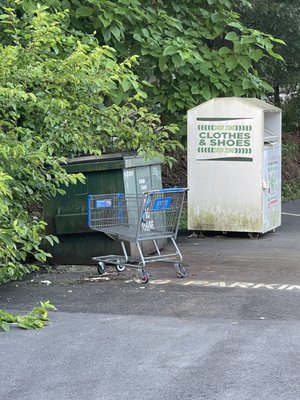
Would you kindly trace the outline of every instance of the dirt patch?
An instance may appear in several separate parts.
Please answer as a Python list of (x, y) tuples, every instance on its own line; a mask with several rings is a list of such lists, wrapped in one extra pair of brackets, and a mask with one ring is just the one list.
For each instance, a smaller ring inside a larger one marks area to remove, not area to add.
[(103, 275), (99, 275), (97, 271), (97, 266), (85, 265), (56, 265), (46, 271), (42, 274), (37, 273), (32, 279), (27, 282), (30, 284), (40, 284), (47, 285), (57, 284), (67, 286), (80, 285), (80, 284), (121, 280), (125, 281), (134, 277), (135, 270), (127, 269), (121, 273), (117, 272), (113, 266), (108, 266)]

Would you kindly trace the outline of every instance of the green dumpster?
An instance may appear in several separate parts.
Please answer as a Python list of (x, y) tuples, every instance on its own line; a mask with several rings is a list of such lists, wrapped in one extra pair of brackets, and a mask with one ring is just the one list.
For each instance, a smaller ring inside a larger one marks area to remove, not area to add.
[(79, 183), (64, 188), (66, 195), (58, 195), (54, 198), (44, 200), (44, 217), (47, 224), (47, 233), (57, 235), (61, 243), (46, 249), (53, 254), (52, 262), (56, 264), (91, 264), (94, 256), (110, 254), (121, 254), (121, 248), (119, 242), (101, 233), (91, 231), (88, 226), (88, 195), (92, 194), (113, 193), (138, 194), (149, 189), (158, 189), (162, 187), (161, 172), (161, 160), (157, 158), (150, 160), (146, 160), (134, 154), (120, 153), (110, 155), (81, 157), (69, 160), (65, 167), (68, 173), (82, 173), (86, 178), (85, 183)]

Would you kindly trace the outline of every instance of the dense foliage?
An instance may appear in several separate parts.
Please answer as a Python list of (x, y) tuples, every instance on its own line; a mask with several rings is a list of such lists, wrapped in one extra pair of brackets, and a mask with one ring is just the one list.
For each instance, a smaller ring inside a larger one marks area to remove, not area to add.
[[(284, 62), (280, 62), (276, 60), (268, 58), (262, 59), (258, 65), (259, 74), (273, 87), (273, 92), (269, 94), (269, 100), (283, 109), (283, 130), (284, 134), (283, 153), (283, 190), (282, 194), (283, 200), (288, 200), (299, 198), (300, 190), (300, 156), (299, 137), (297, 133), (300, 129), (300, 27), (299, 23), (300, 15), (300, 5), (298, 0), (251, 0), (251, 8), (244, 8), (242, 11), (242, 20), (248, 26), (254, 29), (260, 29), (284, 40), (286, 46), (280, 46), (280, 52), (284, 58)], [(279, 50), (279, 46), (275, 44), (275, 51)]]
[(0, 283), (20, 276), (34, 267), (27, 262), (45, 261), (48, 254), (41, 249), (42, 240), (46, 238), (51, 244), (56, 238), (44, 235), (45, 223), (29, 212), (32, 204), (39, 203), (44, 196), (52, 196), (61, 191), (60, 186), (71, 184), (83, 178), (79, 175), (67, 175), (61, 165), (65, 158), (82, 154), (98, 154), (105, 151), (135, 149), (142, 155), (162, 155), (177, 144), (167, 136), (176, 130), (175, 126), (162, 127), (158, 117), (139, 105), (139, 100), (146, 97), (137, 76), (130, 69), (136, 62), (136, 57), (126, 58), (121, 64), (116, 61), (113, 49), (106, 46), (99, 46), (94, 36), (75, 32), (68, 34), (65, 29), (65, 13), (50, 14), (40, 6), (34, 15), (18, 17), (13, 8), (1, 7), (0, 24), (2, 32), (2, 43), (0, 47), (0, 219)]
[(283, 155), (283, 164), (282, 168), (283, 176), (283, 184), (282, 197), (283, 201), (287, 201), (300, 198), (300, 136), (293, 134), (285, 134), (283, 137), (283, 145), (282, 149)]
[[(95, 32), (100, 43), (109, 45), (116, 49), (118, 59), (122, 60), (130, 55), (138, 55), (140, 62), (134, 69), (137, 74), (152, 85), (147, 91), (149, 97), (148, 105), (167, 120), (178, 122), (184, 126), (186, 110), (206, 100), (219, 96), (258, 96), (271, 89), (267, 83), (260, 79), (255, 66), (265, 56), (282, 58), (273, 52), (273, 45), (276, 41), (271, 36), (254, 29), (247, 28), (240, 20), (239, 14), (234, 10), (249, 3), (244, 0), (208, 0), (197, 2), (190, 0), (179, 1), (175, 0), (156, 1), (150, 0), (120, 0), (116, 1), (106, 0), (40, 0), (55, 12), (66, 8), (70, 10), (68, 26), (87, 33)], [(35, 8), (35, 0), (22, 0), (23, 7), (28, 13)]]
[[(265, 58), (259, 63), (258, 68), (261, 76), (265, 78), (270, 84), (274, 90), (270, 97), (276, 106), (282, 106), (284, 111), (284, 130), (289, 131), (300, 128), (300, 117), (298, 109), (300, 108), (300, 95), (299, 91), (300, 75), (300, 27), (299, 23), (300, 15), (300, 5), (298, 0), (251, 0), (252, 7), (244, 9), (242, 15), (242, 19), (246, 25), (255, 29), (260, 29), (284, 40), (286, 46), (280, 46), (280, 52), (284, 59), (284, 63), (271, 59)], [(275, 49), (279, 50), (278, 45), (275, 43)]]

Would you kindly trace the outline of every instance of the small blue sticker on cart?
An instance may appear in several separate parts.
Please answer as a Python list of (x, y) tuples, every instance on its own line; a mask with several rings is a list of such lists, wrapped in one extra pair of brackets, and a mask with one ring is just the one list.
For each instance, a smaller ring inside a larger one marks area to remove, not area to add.
[(96, 208), (108, 208), (112, 207), (112, 200), (110, 199), (106, 199), (102, 200), (96, 200), (95, 204)]
[(165, 210), (170, 209), (173, 198), (169, 197), (165, 198), (157, 198), (154, 202), (152, 209), (154, 211), (161, 211)]

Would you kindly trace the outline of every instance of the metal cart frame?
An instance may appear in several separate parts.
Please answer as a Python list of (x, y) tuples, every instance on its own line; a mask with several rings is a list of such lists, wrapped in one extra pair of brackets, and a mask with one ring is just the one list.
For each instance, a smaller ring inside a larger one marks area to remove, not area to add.
[[(147, 283), (149, 280), (149, 275), (145, 270), (146, 263), (161, 262), (173, 263), (178, 277), (182, 278), (187, 275), (186, 270), (182, 264), (183, 258), (181, 253), (176, 243), (179, 223), (187, 188), (172, 188), (148, 191), (140, 195), (126, 195), (122, 193), (111, 194), (91, 195), (88, 198), (88, 224), (91, 229), (102, 232), (113, 238), (120, 239), (123, 255), (111, 255), (94, 257), (93, 260), (98, 262), (98, 270), (99, 274), (104, 273), (106, 264), (115, 265), (118, 272), (124, 271), (126, 267), (137, 268), (139, 278), (142, 283)], [(157, 243), (161, 239), (170, 239), (175, 250), (166, 254), (162, 254)], [(153, 255), (143, 255), (142, 242), (150, 240), (153, 242), (156, 253)], [(125, 245), (125, 241), (131, 242), (136, 244), (139, 256), (138, 258), (129, 257)]]

